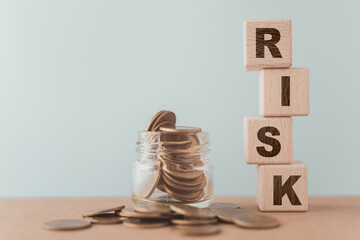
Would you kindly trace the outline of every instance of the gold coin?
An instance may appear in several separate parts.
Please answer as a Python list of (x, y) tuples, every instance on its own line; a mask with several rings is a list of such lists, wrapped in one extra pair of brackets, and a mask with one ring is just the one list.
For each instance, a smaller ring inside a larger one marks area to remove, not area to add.
[(192, 193), (202, 191), (204, 187), (204, 184), (196, 186), (197, 187), (192, 187), (184, 186), (174, 183), (171, 182), (167, 180), (166, 181), (164, 177), (164, 186), (173, 192), (186, 193)]
[(163, 179), (162, 178), (163, 174), (161, 174), (161, 177), (157, 185), (157, 187), (160, 191), (165, 192), (165, 190), (163, 186)]
[(192, 202), (200, 200), (204, 195), (205, 194), (203, 190), (203, 189), (193, 192), (183, 192), (181, 191), (177, 188), (171, 188), (164, 183), (163, 187), (164, 187), (165, 190), (169, 195), (178, 200), (186, 202)]
[(152, 127), (151, 131), (155, 131), (160, 130), (155, 128), (156, 126), (160, 126), (159, 128), (161, 127), (161, 123), (164, 122), (169, 122), (170, 124), (166, 126), (170, 127), (175, 127), (176, 121), (176, 116), (173, 112), (169, 111), (164, 111), (156, 118), (152, 126)]
[(159, 134), (161, 143), (162, 142), (180, 142), (187, 141), (189, 140), (186, 133), (167, 132), (161, 132), (160, 130)]
[(275, 218), (270, 216), (247, 212), (244, 211), (244, 212), (236, 214), (233, 218), (233, 222), (238, 226), (246, 228), (272, 228), (277, 227), (280, 225), (279, 221)]
[(171, 152), (164, 152), (160, 151), (159, 153), (158, 151), (158, 157), (160, 161), (168, 163), (173, 163), (183, 165), (188, 167), (191, 166), (192, 168), (197, 167), (201, 167), (204, 165), (202, 160), (201, 159), (201, 158), (194, 156), (200, 156), (197, 154), (192, 153), (191, 156), (184, 156), (176, 155), (175, 153)]
[(161, 149), (161, 151), (171, 151), (177, 149), (188, 149), (191, 145), (191, 141), (182, 141), (180, 142), (160, 142), (159, 145), (159, 149)]
[(150, 165), (140, 164), (136, 169), (135, 179), (136, 185), (134, 191), (135, 195), (140, 197), (147, 198), (151, 196), (159, 182), (161, 175), (161, 173), (160, 168), (161, 170), (160, 164), (156, 164)]
[(152, 131), (159, 131), (161, 127), (174, 127), (174, 123), (173, 122), (165, 121), (161, 121), (163, 122), (159, 122), (155, 125), (153, 127)]
[[(201, 156), (198, 153), (194, 154), (178, 154), (172, 153), (169, 158), (170, 161), (180, 161), (186, 163), (190, 163), (195, 161), (199, 161), (201, 160)], [(165, 154), (160, 152), (159, 154), (160, 156), (164, 156), (168, 157), (169, 154)]]
[(208, 206), (208, 208), (220, 209), (231, 208), (235, 209), (240, 208), (239, 205), (238, 205), (234, 203), (229, 203), (215, 202), (217, 203), (213, 203)]
[(176, 182), (176, 183), (167, 178), (168, 177), (162, 176), (162, 179), (164, 183), (165, 184), (171, 188), (176, 189), (182, 192), (196, 192), (201, 190), (205, 187), (206, 183), (206, 179), (204, 177), (204, 181), (197, 185), (190, 186), (186, 185), (183, 185), (182, 182)]
[(88, 221), (83, 219), (59, 219), (61, 220), (56, 220), (45, 222), (43, 226), (45, 229), (52, 230), (73, 230), (86, 228), (91, 226), (91, 222)]
[[(159, 152), (158, 155), (159, 160), (163, 162), (172, 163), (176, 163), (186, 165), (198, 166), (202, 166), (203, 164), (203, 162), (201, 160), (198, 155), (193, 155), (190, 157), (189, 155), (188, 157), (175, 155), (162, 152)], [(199, 157), (196, 157), (197, 156)]]
[(135, 218), (132, 218), (125, 220), (123, 223), (124, 226), (132, 228), (154, 228), (161, 227), (165, 226), (169, 224), (169, 221), (167, 220), (153, 219), (143, 219)]
[[(179, 172), (184, 171), (200, 171), (199, 176), (203, 173), (202, 169), (199, 169), (204, 165), (202, 161), (198, 161), (190, 163), (186, 163), (174, 162), (166, 160), (167, 159), (160, 158), (161, 163), (166, 166), (169, 171), (175, 171)], [(164, 168), (164, 166), (161, 167)]]
[(161, 126), (160, 131), (168, 132), (187, 133), (196, 133), (201, 132), (201, 128), (188, 126), (176, 126), (173, 128), (166, 127), (162, 127)]
[(197, 178), (192, 179), (188, 180), (189, 179), (183, 179), (172, 176), (172, 175), (165, 172), (163, 172), (162, 177), (162, 181), (168, 181), (168, 180), (176, 184), (186, 187), (196, 187), (203, 184), (205, 182), (206, 185), (206, 178), (204, 174), (203, 174)]
[(171, 219), (171, 223), (178, 225), (199, 225), (214, 224), (218, 222), (219, 221), (215, 218), (205, 219), (195, 219), (189, 218), (187, 219)]
[(87, 220), (91, 222), (91, 223), (104, 224), (115, 224), (120, 223), (127, 219), (126, 217), (122, 217), (114, 214), (106, 213), (107, 214), (102, 214), (94, 216), (86, 217), (84, 218)]
[(137, 205), (134, 207), (134, 211), (142, 213), (155, 213), (166, 214), (171, 213), (171, 210), (169, 206), (160, 205), (154, 204), (140, 204), (142, 205)]
[(86, 217), (98, 215), (100, 214), (112, 212), (121, 210), (122, 209), (126, 207), (123, 205), (119, 205), (117, 206), (109, 207), (95, 210), (87, 212), (82, 214), (82, 216)]
[(189, 134), (187, 135), (188, 139), (191, 143), (191, 145), (192, 147), (197, 146), (201, 145), (200, 144), (200, 141), (196, 133), (192, 134)]
[(163, 112), (165, 112), (165, 110), (161, 110), (163, 111), (160, 111), (153, 116), (148, 125), (146, 128), (146, 131), (152, 131), (152, 129), (156, 121)]
[(207, 210), (183, 204), (177, 203), (175, 203), (170, 205), (171, 210), (172, 210), (177, 213), (186, 216), (184, 217), (189, 217), (202, 219), (207, 218), (214, 218), (215, 216), (214, 214)]
[(215, 225), (210, 225), (192, 226), (180, 225), (176, 225), (172, 227), (172, 231), (178, 234), (185, 235), (209, 235), (219, 233), (220, 231), (219, 227)]
[[(223, 221), (233, 223), (233, 218), (234, 220), (235, 215), (240, 214), (241, 214), (245, 211), (241, 209), (235, 209), (225, 208), (223, 209), (212, 209), (214, 210), (217, 217)], [(209, 209), (211, 209), (210, 207)]]
[(166, 172), (170, 175), (172, 175), (179, 178), (190, 179), (195, 179), (199, 177), (203, 174), (203, 171), (197, 170), (180, 170), (172, 168), (167, 165), (164, 164), (162, 167), (162, 170)]
[(152, 212), (153, 213), (135, 212), (133, 209), (127, 208), (123, 209), (121, 210), (123, 211), (116, 213), (119, 215), (123, 217), (140, 218), (149, 218), (164, 219), (168, 219), (172, 217), (170, 214), (164, 214)]

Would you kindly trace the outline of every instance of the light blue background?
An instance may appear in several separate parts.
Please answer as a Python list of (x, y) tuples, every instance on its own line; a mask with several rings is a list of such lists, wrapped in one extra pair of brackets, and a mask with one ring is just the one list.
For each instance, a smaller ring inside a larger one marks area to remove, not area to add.
[(243, 116), (259, 116), (258, 105), (257, 72), (246, 72), (243, 67), (243, 40), (242, 23), (246, 19), (289, 18), (293, 19), (293, 67), (308, 67), (310, 71), (311, 116), (294, 118), (294, 158), (305, 162), (308, 166), (309, 195), (360, 194), (360, 160), (359, 156), (360, 116), (359, 78), (360, 34), (360, 1), (267, 1), (114, 1), (89, 0), (79, 1), (18, 1), (10, 0), (0, 2), (0, 197), (36, 196), (127, 196), (131, 194), (132, 164), (137, 158), (135, 150), (138, 131), (143, 130), (154, 113), (162, 109), (172, 109), (177, 115), (179, 124), (200, 126), (211, 134), (212, 150), (211, 157), (215, 166), (215, 195), (254, 195), (256, 191), (256, 165), (245, 165), (242, 148)]

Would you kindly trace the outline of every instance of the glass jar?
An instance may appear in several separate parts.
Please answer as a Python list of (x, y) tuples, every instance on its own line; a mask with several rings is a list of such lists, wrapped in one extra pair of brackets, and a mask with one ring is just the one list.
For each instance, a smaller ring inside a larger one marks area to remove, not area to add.
[(135, 203), (154, 203), (164, 205), (168, 205), (172, 203), (183, 203), (199, 207), (207, 207), (213, 200), (213, 167), (207, 156), (210, 151), (209, 146), (208, 133), (204, 132), (152, 132), (144, 131), (139, 133), (137, 145), (137, 150), (139, 157), (133, 166), (133, 194), (132, 198)]

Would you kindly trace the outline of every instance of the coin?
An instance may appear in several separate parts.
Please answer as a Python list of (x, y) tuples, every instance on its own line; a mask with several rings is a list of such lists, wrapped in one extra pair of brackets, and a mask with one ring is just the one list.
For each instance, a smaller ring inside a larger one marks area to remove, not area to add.
[(91, 222), (88, 221), (83, 219), (59, 219), (61, 220), (56, 220), (45, 222), (43, 226), (45, 229), (52, 230), (73, 230), (86, 228), (91, 226)]
[[(197, 161), (190, 163), (184, 163), (168, 161), (167, 159), (160, 158), (161, 163), (166, 166), (169, 171), (179, 171), (177, 172), (186, 171), (198, 171), (199, 175), (198, 173), (199, 176), (203, 174), (203, 172), (200, 168), (204, 165), (202, 161)], [(164, 166), (161, 167), (164, 168)], [(196, 176), (195, 177), (196, 179)]]
[(179, 142), (161, 142), (159, 143), (159, 147), (161, 150), (162, 151), (170, 151), (176, 149), (188, 149), (191, 145), (192, 144), (191, 141), (183, 141)]
[(148, 125), (146, 128), (146, 131), (152, 131), (153, 126), (155, 123), (157, 119), (164, 111), (165, 113), (165, 110), (161, 110), (163, 111), (160, 111), (153, 116)]
[(203, 173), (203, 171), (197, 170), (180, 170), (172, 168), (165, 164), (162, 166), (162, 170), (166, 172), (170, 175), (172, 175), (179, 178), (190, 179), (192, 179), (200, 177)]
[(185, 235), (209, 235), (219, 233), (220, 231), (219, 227), (215, 225), (208, 225), (194, 226), (176, 225), (172, 227), (172, 231), (178, 234)]
[(200, 219), (188, 218), (186, 219), (171, 219), (171, 223), (178, 225), (199, 225), (214, 224), (218, 222), (219, 221), (215, 218), (205, 219)]
[(215, 213), (217, 217), (223, 221), (233, 223), (234, 216), (238, 214), (240, 214), (244, 212), (242, 209), (234, 209), (226, 208), (224, 209), (214, 209), (216, 210)]
[(161, 127), (174, 127), (174, 123), (172, 122), (167, 121), (163, 121), (161, 122), (160, 122), (153, 126), (152, 132), (153, 131), (159, 131)]
[(94, 216), (86, 217), (84, 218), (92, 223), (105, 224), (115, 224), (120, 223), (127, 219), (126, 217), (122, 217), (114, 214), (107, 213), (105, 214), (101, 214)]
[(201, 132), (201, 128), (188, 126), (177, 126), (172, 128), (166, 127), (162, 127), (161, 126), (160, 131), (169, 132), (173, 132), (190, 133), (194, 133)]
[(176, 183), (172, 181), (163, 175), (162, 178), (164, 182), (168, 187), (168, 188), (177, 189), (178, 191), (185, 192), (194, 192), (202, 190), (205, 186), (206, 184), (206, 180), (202, 181), (200, 184), (191, 186), (183, 185), (182, 182), (178, 182)]
[(160, 191), (165, 192), (165, 190), (163, 186), (163, 179), (162, 178), (163, 174), (161, 174), (161, 177), (157, 185), (157, 187)]
[(134, 207), (134, 211), (142, 213), (157, 213), (166, 214), (171, 212), (171, 210), (169, 206), (160, 205), (154, 204), (140, 204), (142, 205), (137, 205)]
[(184, 186), (179, 184), (173, 183), (167, 180), (166, 181), (164, 176), (163, 180), (164, 179), (163, 185), (164, 189), (168, 188), (171, 192), (186, 193), (193, 193), (197, 192), (202, 191), (204, 187), (203, 185), (199, 185), (195, 187)]
[(155, 213), (155, 212), (150, 213), (136, 212), (132, 209), (128, 208), (126, 208), (119, 212), (117, 214), (123, 217), (138, 218), (150, 218), (165, 219), (169, 219), (173, 216), (172, 215), (168, 214)]
[(126, 206), (123, 205), (117, 205), (119, 206), (115, 206), (99, 209), (90, 211), (82, 214), (82, 216), (86, 217), (98, 215), (100, 214), (112, 212), (121, 210), (122, 209)]
[(239, 205), (238, 205), (234, 203), (229, 203), (219, 202), (215, 202), (217, 203), (213, 203), (208, 206), (208, 208), (222, 209), (227, 208), (233, 208), (235, 209), (240, 208)]
[(163, 172), (163, 175), (162, 175), (164, 182), (166, 177), (166, 179), (168, 179), (177, 184), (182, 184), (180, 185), (191, 187), (195, 187), (202, 184), (206, 179), (205, 175), (203, 174), (197, 178), (191, 179), (190, 180), (186, 179), (178, 178), (167, 173), (168, 172)]
[(174, 132), (166, 132), (160, 131), (159, 134), (161, 143), (162, 142), (176, 142), (187, 141), (189, 140), (187, 136), (189, 134), (184, 133)]
[(178, 200), (183, 202), (190, 203), (196, 202), (203, 198), (205, 194), (204, 190), (200, 190), (202, 191), (192, 193), (188, 193), (184, 192), (183, 193), (179, 192), (168, 192), (172, 197)]
[(149, 198), (154, 191), (159, 181), (161, 176), (160, 165), (149, 165), (141, 164), (136, 168), (135, 181), (137, 183), (135, 187), (134, 192), (137, 196), (145, 198)]
[(132, 218), (125, 220), (123, 223), (124, 226), (132, 228), (154, 228), (161, 227), (165, 226), (169, 224), (169, 221), (167, 220), (153, 219), (143, 219), (135, 218)]
[(244, 212), (236, 214), (233, 218), (233, 222), (238, 226), (246, 228), (271, 228), (278, 227), (280, 224), (278, 220), (270, 216), (254, 213), (248, 212)]
[(171, 210), (172, 210), (177, 213), (183, 215), (187, 217), (200, 218), (198, 219), (210, 218), (214, 218), (215, 216), (214, 214), (207, 210), (183, 204), (177, 203), (175, 203), (170, 205)]
[(173, 112), (164, 110), (159, 112), (158, 112), (151, 120), (146, 129), (148, 131), (156, 131), (160, 129), (156, 129), (156, 126), (161, 127), (161, 123), (164, 122), (169, 122), (168, 127), (175, 127), (176, 120), (176, 116)]

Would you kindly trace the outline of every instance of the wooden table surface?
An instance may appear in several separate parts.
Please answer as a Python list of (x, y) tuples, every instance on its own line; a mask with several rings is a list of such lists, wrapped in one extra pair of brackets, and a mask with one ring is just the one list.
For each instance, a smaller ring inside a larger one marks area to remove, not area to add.
[[(289, 240), (324, 239), (328, 240), (335, 239), (339, 240), (360, 239), (360, 197), (309, 197), (309, 212), (288, 212), (264, 213), (278, 218), (282, 225), (277, 229), (255, 230), (239, 228), (231, 224), (220, 224), (221, 232), (216, 235), (201, 237), (180, 236), (171, 232), (170, 227), (151, 229), (133, 229), (124, 227), (120, 224), (112, 225), (94, 225), (87, 229), (72, 231), (50, 231), (42, 228), (42, 223), (51, 220), (67, 218), (81, 218), (81, 214), (86, 211), (120, 204), (124, 204), (128, 207), (133, 207), (130, 198), (93, 198), (37, 199), (0, 199), (0, 240), (65, 240), (120, 239), (135, 240), (164, 239), (168, 240), (201, 238), (212, 239), (246, 239), (277, 240), (284, 239)], [(257, 210), (254, 197), (217, 197), (214, 201), (221, 202), (233, 202), (239, 204), (243, 209), (252, 210)]]

